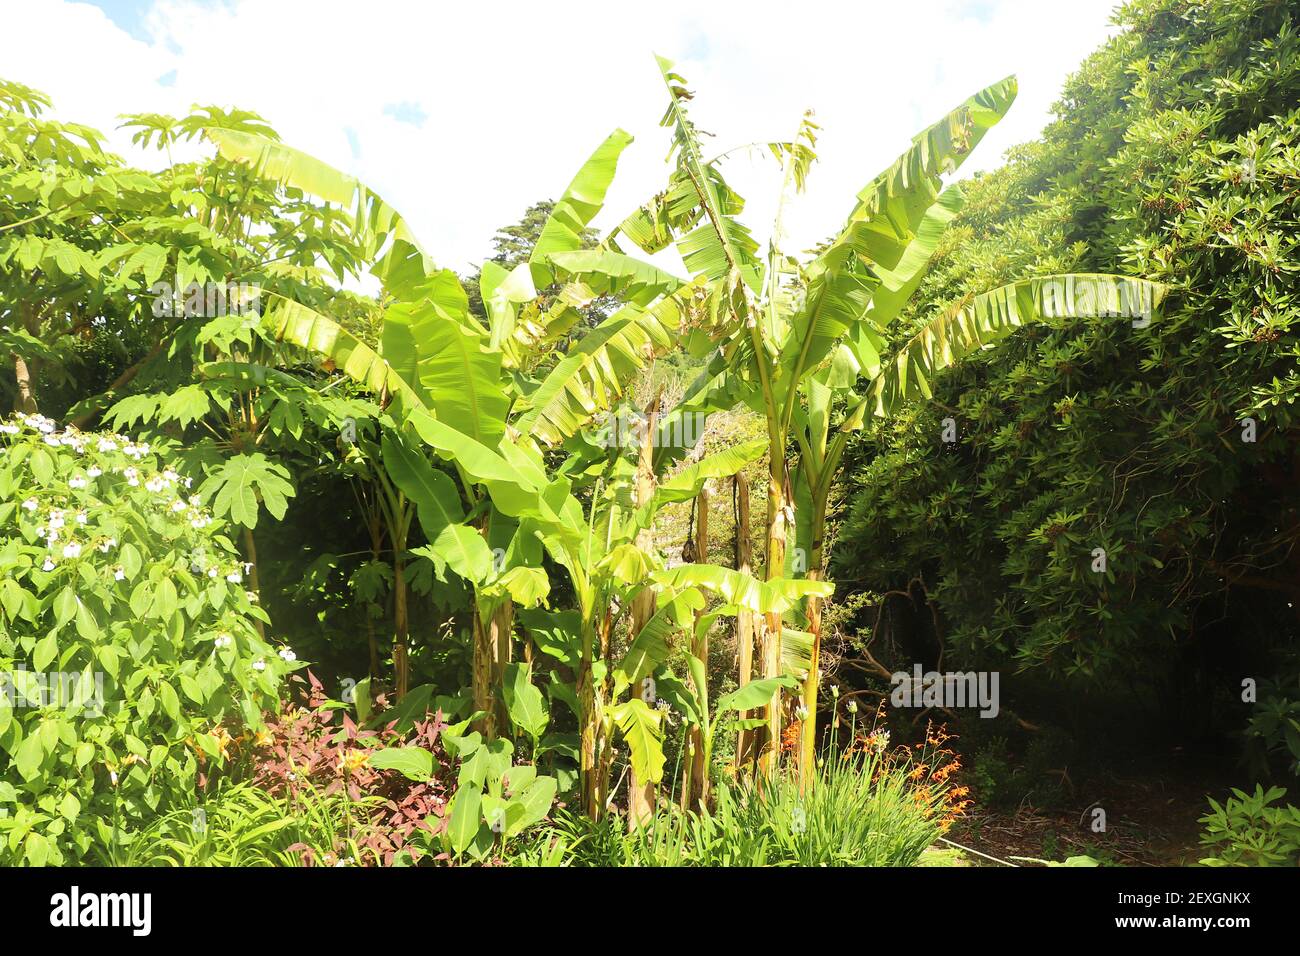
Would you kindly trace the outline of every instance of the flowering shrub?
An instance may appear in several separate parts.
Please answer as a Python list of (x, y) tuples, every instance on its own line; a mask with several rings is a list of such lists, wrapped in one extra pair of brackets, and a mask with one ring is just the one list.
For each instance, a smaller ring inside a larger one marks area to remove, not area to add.
[(84, 859), (92, 848), (117, 845), (165, 810), (172, 797), (193, 792), (206, 770), (225, 762), (232, 727), (260, 725), (262, 708), (274, 702), (284, 674), (297, 667), (290, 651), (273, 649), (259, 634), (257, 623), (267, 618), (243, 586), (244, 569), (234, 547), (178, 471), (152, 447), (115, 434), (60, 431), (53, 422), (34, 414), (0, 423), (0, 736), (0, 863), (65, 864)]

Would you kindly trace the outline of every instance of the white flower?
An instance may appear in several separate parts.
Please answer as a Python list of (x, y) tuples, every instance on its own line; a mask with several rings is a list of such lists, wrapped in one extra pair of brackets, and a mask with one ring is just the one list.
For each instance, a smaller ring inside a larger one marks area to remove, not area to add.
[(80, 556), (82, 548), (80, 544), (74, 541), (64, 546), (62, 553), (64, 558), (76, 558)]
[(279, 651), (279, 657), (287, 662), (292, 662), (296, 660), (296, 654), (290, 648), (284, 648)]
[(54, 431), (54, 427), (53, 423), (42, 417), (38, 416), (35, 423), (38, 430), (47, 435)]
[(146, 481), (145, 486), (146, 490), (154, 494), (161, 492), (165, 487), (165, 483), (159, 476), (155, 476)]
[(178, 499), (172, 503), (171, 510), (174, 514), (186, 510), (187, 507), (184, 501)]
[(92, 466), (88, 468), (87, 473), (88, 477), (93, 479), (99, 477), (102, 473), (102, 469), (97, 466), (92, 465)]
[(110, 537), (101, 542), (98, 547), (101, 553), (106, 553), (117, 545), (116, 538)]
[(192, 480), (189, 476), (183, 479), (183, 483), (186, 488), (190, 488), (192, 484)]
[(58, 540), (60, 536), (58, 531), (54, 529), (50, 529), (44, 532), (48, 544), (53, 545)]
[(856, 701), (850, 700), (847, 705), (847, 708), (850, 714), (856, 714), (858, 710), (858, 705)]
[(46, 572), (52, 571), (55, 567), (55, 563), (51, 557), (47, 556), (42, 566), (42, 570)]
[(214, 647), (221, 648), (229, 646), (233, 642), (233, 638), (229, 633), (221, 632), (214, 640)]
[(84, 511), (78, 511), (75, 517), (78, 524), (83, 526), (87, 523), (88, 519), (87, 513)]
[(23, 508), (29, 511), (34, 511), (37, 509), (39, 502), (35, 497), (30, 497), (21, 504)]
[(117, 566), (114, 570), (114, 579), (117, 581), (121, 581), (125, 579), (126, 575), (123, 567)]
[(218, 576), (218, 571), (214, 566), (213, 568), (209, 568), (207, 573), (210, 578), (214, 579)]
[(69, 479), (69, 487), (76, 489), (81, 489), (86, 487), (87, 483), (87, 478), (80, 476), (75, 476)]
[(242, 582), (243, 578), (242, 574), (238, 570), (232, 571), (226, 575), (226, 580), (231, 583), (237, 584)]
[(11, 435), (19, 433), (19, 427), (11, 423), (0, 424), (0, 432)]
[(116, 450), (117, 446), (111, 439), (105, 438), (100, 438), (97, 444), (97, 450), (100, 452), (111, 452)]
[(252, 664), (253, 669), (260, 672), (265, 670), (266, 664), (264, 660), (259, 659)]
[(179, 475), (173, 470), (169, 468), (162, 473), (163, 480), (169, 484), (173, 484), (177, 482)]
[(61, 443), (58, 437), (54, 436), (46, 435), (44, 439), (45, 444), (54, 447), (59, 447)]
[(197, 495), (192, 495), (189, 499), (189, 504), (193, 507), (197, 508), (201, 506), (201, 500), (200, 496), (196, 494)]

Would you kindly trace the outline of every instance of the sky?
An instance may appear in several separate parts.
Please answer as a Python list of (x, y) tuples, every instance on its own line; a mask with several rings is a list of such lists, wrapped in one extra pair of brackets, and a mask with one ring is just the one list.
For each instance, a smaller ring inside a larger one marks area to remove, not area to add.
[[(264, 115), (287, 142), (357, 176), (404, 214), (435, 262), (462, 272), (490, 254), (494, 229), (517, 220), (533, 201), (559, 197), (583, 160), (617, 126), (635, 134), (596, 226), (609, 228), (663, 186), (670, 133), (658, 126), (668, 98), (652, 54), (672, 58), (696, 94), (691, 113), (717, 153), (743, 143), (791, 139), (805, 109), (813, 108), (822, 130), (808, 190), (785, 215), (790, 249), (808, 248), (840, 227), (861, 187), (905, 149), (911, 137), (979, 89), (1013, 72), (1020, 78), (1018, 102), (963, 167), (962, 174), (998, 166), (1007, 147), (1033, 138), (1045, 125), (1067, 75), (1116, 29), (1109, 23), (1114, 0), (787, 0), (641, 0), (495, 0), (491, 3), (433, 0), (97, 0), (3, 0), (6, 26), (0, 76), (42, 90), (54, 99), (53, 118), (86, 123), (108, 134), (112, 148), (135, 165), (158, 168), (161, 154), (137, 150), (116, 126), (123, 112), (185, 113), (193, 103), (238, 106)], [(728, 179), (749, 201), (743, 218), (765, 243), (781, 180), (775, 162), (741, 152), (724, 168)]]

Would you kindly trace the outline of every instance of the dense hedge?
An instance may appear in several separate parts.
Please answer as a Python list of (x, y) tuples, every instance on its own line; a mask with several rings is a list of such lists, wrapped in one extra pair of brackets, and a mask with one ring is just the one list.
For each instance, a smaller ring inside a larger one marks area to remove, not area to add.
[[(870, 428), (853, 450), (836, 554), (841, 591), (885, 592), (920, 577), (940, 612), (948, 659), (1023, 672), (1021, 690), (1044, 677), (1056, 687), (1131, 689), (1130, 703), (1194, 734), (1224, 716), (1213, 703), (1239, 704), (1242, 678), (1293, 677), (1300, 576), (1300, 448), (1296, 226), (1300, 203), (1300, 4), (1273, 0), (1138, 0), (1116, 14), (1124, 31), (1087, 60), (1070, 81), (1043, 138), (1013, 151), (1004, 167), (979, 179), (912, 309), (917, 319), (960, 297), (1018, 277), (1069, 270), (1112, 271), (1158, 279), (1177, 287), (1163, 315), (1145, 327), (1106, 318), (1024, 329), (1002, 347), (970, 360), (937, 383), (934, 398), (908, 415)], [(955, 420), (956, 442), (943, 441), (946, 418)], [(1105, 550), (1105, 573), (1095, 572), (1097, 547)]]

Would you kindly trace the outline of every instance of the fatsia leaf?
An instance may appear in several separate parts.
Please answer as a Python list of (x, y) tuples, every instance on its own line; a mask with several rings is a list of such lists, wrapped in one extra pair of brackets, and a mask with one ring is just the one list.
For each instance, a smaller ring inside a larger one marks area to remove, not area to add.
[(214, 514), (228, 517), (234, 524), (250, 528), (256, 527), (260, 502), (276, 520), (282, 519), (287, 509), (287, 499), (295, 494), (288, 471), (259, 453), (235, 455), (212, 472), (200, 487), (200, 494), (211, 503)]

